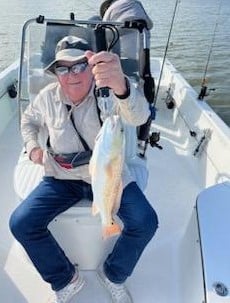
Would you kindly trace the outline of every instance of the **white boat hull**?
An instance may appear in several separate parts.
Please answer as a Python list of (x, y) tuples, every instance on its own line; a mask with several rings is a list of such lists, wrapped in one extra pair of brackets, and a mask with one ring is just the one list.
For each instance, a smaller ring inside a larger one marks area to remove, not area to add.
[[(157, 106), (157, 118), (152, 124), (153, 131), (160, 131), (163, 150), (149, 148), (147, 152), (149, 175), (149, 181), (146, 194), (159, 216), (160, 226), (155, 236), (146, 249), (132, 276), (128, 279), (127, 284), (133, 296), (135, 302), (149, 303), (153, 302), (166, 303), (194, 303), (198, 302), (215, 303), (230, 302), (229, 295), (223, 297), (219, 296), (211, 286), (223, 278), (219, 274), (215, 276), (216, 270), (211, 278), (204, 275), (204, 266), (201, 251), (200, 236), (196, 208), (196, 199), (205, 188), (224, 182), (229, 182), (230, 162), (230, 130), (209, 107), (205, 102), (197, 100), (195, 92), (191, 87), (171, 65), (168, 61), (164, 70)], [(0, 115), (7, 115), (4, 123), (0, 122), (2, 129), (0, 133), (0, 146), (2, 199), (1, 212), (3, 219), (0, 224), (2, 239), (0, 250), (1, 262), (0, 274), (1, 280), (1, 295), (5, 302), (24, 302), (37, 303), (46, 302), (51, 293), (49, 285), (43, 282), (19, 244), (15, 242), (8, 229), (8, 221), (10, 214), (19, 202), (13, 188), (14, 169), (22, 146), (16, 113), (16, 100), (10, 100), (5, 96), (8, 102), (14, 104), (6, 113), (1, 110)], [(105, 292), (95, 277), (95, 271), (83, 271), (87, 281), (87, 286), (79, 295), (78, 302), (82, 302), (101, 303), (108, 302), (108, 298)], [(154, 76), (158, 80), (161, 61), (155, 57), (152, 61), (152, 69)], [(175, 109), (169, 110), (165, 105), (164, 101), (171, 86), (170, 94), (175, 103)], [(223, 276), (225, 286), (230, 287), (230, 257), (225, 261), (228, 277)], [(225, 229), (230, 230), (229, 221), (220, 213), (217, 218), (217, 222), (213, 222), (217, 227), (223, 220), (226, 224)], [(230, 247), (219, 241), (220, 250), (225, 249), (226, 255), (230, 256)], [(90, 232), (89, 213), (85, 222), (84, 236)], [(190, 131), (196, 132), (196, 137), (190, 136)], [(73, 246), (72, 240), (64, 245)], [(61, 217), (60, 221), (69, 220), (68, 215), (65, 219)], [(210, 282), (205, 289), (205, 279)], [(201, 148), (194, 154), (200, 143)], [(201, 138), (206, 135), (205, 139), (201, 142)], [(73, 212), (69, 214), (73, 219)], [(77, 245), (72, 251), (77, 250)], [(70, 228), (66, 228), (68, 234)]]

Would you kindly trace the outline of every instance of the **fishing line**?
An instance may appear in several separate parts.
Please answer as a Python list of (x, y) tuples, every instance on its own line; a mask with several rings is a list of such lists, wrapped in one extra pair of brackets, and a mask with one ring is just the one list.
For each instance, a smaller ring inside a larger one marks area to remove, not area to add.
[(169, 32), (166, 46), (163, 59), (161, 68), (160, 72), (159, 79), (153, 104), (156, 105), (159, 92), (159, 90), (162, 78), (163, 72), (163, 70), (165, 63), (167, 55), (170, 42), (173, 26), (174, 26), (175, 18), (177, 11), (178, 6), (180, 2), (180, 0), (176, 0), (174, 8), (174, 10), (173, 14), (170, 28)]
[(218, 22), (219, 20), (222, 3), (222, 0), (220, 0), (219, 5), (218, 12), (215, 25), (214, 28), (214, 30), (211, 42), (210, 47), (206, 64), (203, 77), (201, 84), (201, 88), (200, 93), (198, 97), (199, 100), (203, 100), (204, 97), (207, 96), (207, 88), (208, 90), (207, 84), (207, 80), (206, 78), (208, 70), (209, 64), (211, 57), (215, 40), (218, 26)]

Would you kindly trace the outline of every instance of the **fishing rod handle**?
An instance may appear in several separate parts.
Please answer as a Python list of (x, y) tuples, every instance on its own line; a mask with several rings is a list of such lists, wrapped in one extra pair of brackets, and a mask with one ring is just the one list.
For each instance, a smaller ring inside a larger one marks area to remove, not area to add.
[[(102, 51), (106, 51), (107, 50), (106, 35), (105, 28), (101, 26), (97, 26), (94, 30), (95, 37), (96, 41), (96, 51), (98, 52)], [(109, 88), (107, 87), (103, 87), (98, 89), (98, 95), (103, 98), (109, 97)]]

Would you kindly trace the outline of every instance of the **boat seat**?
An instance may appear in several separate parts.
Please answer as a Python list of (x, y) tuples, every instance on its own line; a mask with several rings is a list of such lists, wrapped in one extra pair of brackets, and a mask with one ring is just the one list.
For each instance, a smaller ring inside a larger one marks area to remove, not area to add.
[[(91, 207), (92, 201), (83, 199), (75, 205), (59, 215), (50, 223), (48, 227), (73, 264), (78, 264), (80, 269), (85, 270), (95, 270), (98, 266), (105, 258), (112, 249), (115, 241), (116, 237), (106, 241), (102, 239), (101, 225), (100, 216), (92, 216)], [(42, 165), (37, 165), (30, 161), (27, 155), (22, 151), (14, 172), (14, 189), (20, 201), (26, 198), (31, 191), (38, 185), (44, 175), (44, 171)], [(24, 259), (28, 261), (26, 254)]]
[(102, 230), (100, 216), (92, 216), (91, 206), (92, 202), (88, 200), (81, 200), (81, 201), (58, 216), (50, 223), (48, 227), (57, 241), (61, 246), (73, 264), (77, 264), (81, 270), (95, 270), (105, 259), (112, 250), (116, 240), (117, 236), (111, 238), (106, 240), (102, 240)]
[(203, 269), (206, 303), (222, 303), (230, 301), (230, 277), (229, 273), (230, 265), (230, 242), (229, 240), (230, 222), (229, 218), (230, 214), (230, 182), (228, 181), (208, 188), (201, 192), (197, 199), (197, 214), (200, 238), (201, 250)]

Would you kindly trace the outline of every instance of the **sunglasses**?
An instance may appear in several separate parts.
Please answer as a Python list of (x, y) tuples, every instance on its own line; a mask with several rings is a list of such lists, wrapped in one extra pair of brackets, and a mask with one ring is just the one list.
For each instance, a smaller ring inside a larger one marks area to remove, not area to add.
[(76, 74), (77, 74), (81, 73), (85, 71), (88, 65), (88, 63), (86, 62), (80, 62), (82, 63), (77, 63), (69, 67), (70, 66), (56, 66), (55, 69), (55, 73), (60, 76), (66, 75), (71, 72), (71, 73)]

